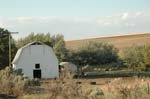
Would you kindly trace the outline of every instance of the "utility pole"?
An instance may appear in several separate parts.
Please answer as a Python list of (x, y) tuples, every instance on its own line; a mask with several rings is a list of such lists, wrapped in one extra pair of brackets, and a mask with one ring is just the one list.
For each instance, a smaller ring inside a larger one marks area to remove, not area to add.
[(11, 67), (11, 34), (18, 34), (18, 32), (10, 32), (9, 35), (9, 67)]

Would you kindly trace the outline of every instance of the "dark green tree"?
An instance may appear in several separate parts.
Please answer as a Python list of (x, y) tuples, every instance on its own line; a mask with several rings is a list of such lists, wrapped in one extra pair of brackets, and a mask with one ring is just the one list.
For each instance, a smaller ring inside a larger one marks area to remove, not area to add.
[[(7, 30), (3, 28), (0, 28), (0, 69), (5, 67), (8, 66), (9, 62), (9, 33), (11, 33)], [(15, 44), (13, 43), (11, 43), (12, 51), (11, 49), (12, 56), (12, 60), (15, 54), (17, 49), (16, 48)], [(13, 38), (12, 41), (14, 41)]]
[(61, 35), (56, 35), (55, 40), (54, 39), (55, 43), (53, 47), (54, 51), (56, 55), (59, 59), (61, 61), (66, 61), (67, 59), (68, 50), (66, 49), (65, 44), (64, 37)]
[(86, 44), (77, 51), (73, 51), (70, 55), (68, 59), (71, 59), (69, 60), (77, 64), (82, 66), (87, 65), (96, 65), (109, 64), (113, 63), (118, 62), (118, 50), (112, 45), (103, 43), (89, 42)]

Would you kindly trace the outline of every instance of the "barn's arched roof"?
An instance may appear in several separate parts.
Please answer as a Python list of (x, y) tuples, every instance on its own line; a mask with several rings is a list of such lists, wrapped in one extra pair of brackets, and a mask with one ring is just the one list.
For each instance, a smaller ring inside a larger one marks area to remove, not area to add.
[(32, 42), (30, 43), (29, 43), (24, 46), (20, 48), (19, 49), (16, 54), (14, 60), (13, 58), (12, 64), (13, 64), (17, 63), (21, 55), (23, 50), (29, 46), (34, 45), (44, 45), (48, 47), (51, 47), (43, 43), (39, 42)]

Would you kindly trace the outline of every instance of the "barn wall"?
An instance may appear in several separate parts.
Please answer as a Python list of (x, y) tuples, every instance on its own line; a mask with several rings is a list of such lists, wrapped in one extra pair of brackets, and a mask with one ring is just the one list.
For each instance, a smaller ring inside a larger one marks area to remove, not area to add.
[(51, 48), (45, 45), (31, 45), (27, 47), (25, 47), (22, 51), (21, 57), (20, 55), (18, 62), (15, 64), (16, 69), (22, 68), (24, 74), (28, 77), (33, 78), (33, 71), (35, 68), (35, 64), (40, 64), (40, 67), (42, 71), (42, 78), (51, 78), (58, 77), (59, 74), (58, 69), (58, 60), (55, 55)]

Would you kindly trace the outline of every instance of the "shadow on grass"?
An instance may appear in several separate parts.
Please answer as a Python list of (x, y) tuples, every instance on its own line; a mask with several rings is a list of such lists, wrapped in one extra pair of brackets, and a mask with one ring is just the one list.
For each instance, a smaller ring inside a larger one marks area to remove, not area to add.
[(114, 72), (102, 73), (98, 73), (90, 72), (92, 73), (88, 73), (86, 76), (82, 75), (74, 78), (82, 79), (83, 78), (90, 79), (103, 78), (112, 78), (125, 77), (150, 77), (150, 72)]

